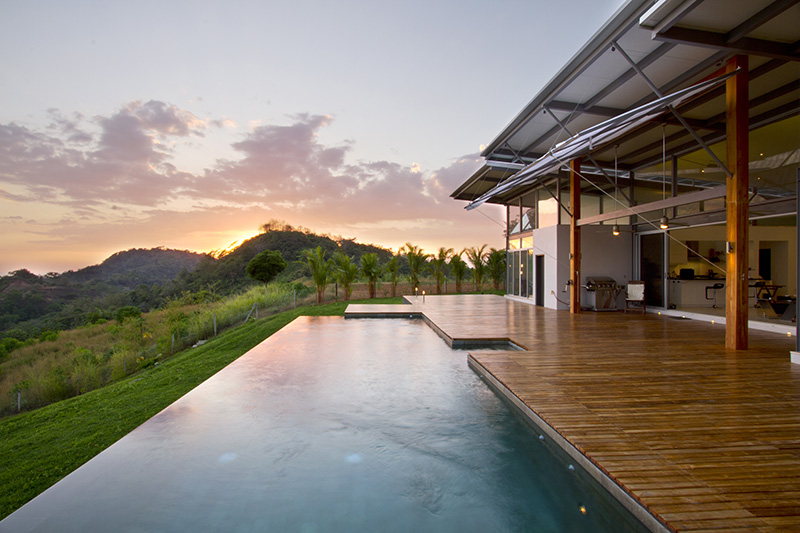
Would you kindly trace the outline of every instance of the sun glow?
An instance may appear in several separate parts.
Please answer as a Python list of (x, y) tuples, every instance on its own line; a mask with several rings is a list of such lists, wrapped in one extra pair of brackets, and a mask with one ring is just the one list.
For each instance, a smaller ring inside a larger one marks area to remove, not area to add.
[(225, 242), (229, 239), (234, 239), (226, 246), (222, 248), (215, 248), (208, 253), (217, 259), (230, 253), (244, 242), (258, 234), (252, 230), (244, 231), (231, 230), (226, 232), (221, 232), (218, 238), (218, 242)]

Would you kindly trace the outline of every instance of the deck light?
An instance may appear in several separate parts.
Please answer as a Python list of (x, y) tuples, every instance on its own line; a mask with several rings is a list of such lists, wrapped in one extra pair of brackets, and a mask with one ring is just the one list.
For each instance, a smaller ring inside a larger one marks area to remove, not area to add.
[(667, 217), (666, 216), (662, 216), (659, 224), (661, 229), (668, 229), (669, 227), (669, 222)]
[(612, 235), (617, 236), (620, 234), (620, 230), (619, 225), (614, 224), (612, 228)]

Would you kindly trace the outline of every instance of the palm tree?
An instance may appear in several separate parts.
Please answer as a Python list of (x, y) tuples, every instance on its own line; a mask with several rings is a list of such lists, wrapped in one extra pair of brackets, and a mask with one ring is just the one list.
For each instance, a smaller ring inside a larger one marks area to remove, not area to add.
[(334, 255), (335, 267), (334, 273), (337, 281), (342, 287), (345, 293), (344, 301), (349, 301), (352, 290), (352, 285), (358, 275), (359, 267), (352, 261), (350, 257), (341, 251), (337, 251)]
[(460, 293), (462, 291), (461, 284), (467, 273), (468, 267), (461, 257), (463, 251), (456, 254), (453, 254), (450, 259), (449, 265), (456, 282), (456, 292)]
[(400, 253), (405, 253), (409, 266), (408, 280), (412, 285), (412, 289), (417, 289), (419, 285), (419, 278), (425, 271), (427, 267), (427, 260), (430, 254), (425, 254), (421, 248), (408, 242), (400, 249)]
[(434, 277), (436, 281), (436, 290), (437, 294), (441, 294), (441, 290), (442, 284), (447, 275), (447, 260), (455, 251), (451, 248), (440, 247), (438, 252), (431, 261), (431, 266)]
[(329, 276), (333, 268), (333, 261), (329, 259), (325, 260), (325, 251), (318, 245), (315, 250), (307, 249), (302, 252), (305, 261), (298, 261), (307, 267), (311, 275), (317, 291), (317, 303), (321, 305), (324, 301), (324, 294), (326, 287), (329, 282)]
[(465, 250), (466, 255), (473, 266), (473, 272), (474, 290), (478, 291), (482, 288), (486, 265), (486, 259), (487, 253), (485, 249), (487, 245), (485, 244), (479, 248), (477, 247), (471, 247)]
[(361, 272), (366, 280), (368, 281), (369, 295), (371, 299), (375, 297), (376, 288), (376, 284), (382, 273), (382, 268), (379, 264), (379, 260), (376, 253), (366, 253), (361, 256), (360, 263)]
[(489, 275), (492, 280), (494, 289), (499, 291), (500, 285), (505, 276), (506, 262), (506, 252), (503, 250), (498, 250), (494, 248), (490, 248), (490, 252), (487, 259), (486, 265)]
[(396, 297), (396, 290), (399, 279), (399, 261), (397, 256), (393, 256), (386, 264), (384, 268), (389, 275), (389, 280), (391, 284), (392, 289), (391, 293), (392, 297)]

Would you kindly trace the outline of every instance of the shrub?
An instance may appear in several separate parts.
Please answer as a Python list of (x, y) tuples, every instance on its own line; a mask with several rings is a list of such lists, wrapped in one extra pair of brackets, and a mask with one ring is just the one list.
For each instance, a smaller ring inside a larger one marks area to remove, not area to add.
[(119, 324), (123, 324), (127, 319), (133, 318), (137, 318), (141, 317), (141, 310), (134, 306), (124, 306), (116, 311), (115, 318)]
[(57, 341), (58, 339), (59, 333), (56, 331), (45, 330), (47, 331), (43, 331), (40, 335), (39, 340), (43, 342), (48, 341)]
[(22, 346), (25, 346), (23, 342), (13, 337), (7, 337), (0, 340), (0, 360), (2, 360), (9, 354), (14, 350)]

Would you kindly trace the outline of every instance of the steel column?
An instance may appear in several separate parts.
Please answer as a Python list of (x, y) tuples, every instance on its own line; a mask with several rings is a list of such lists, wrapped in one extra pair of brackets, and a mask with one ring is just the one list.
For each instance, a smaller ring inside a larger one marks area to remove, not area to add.
[(571, 313), (580, 313), (581, 307), (580, 295), (581, 283), (580, 268), (581, 270), (581, 230), (577, 223), (580, 217), (580, 212), (581, 180), (580, 176), (581, 164), (581, 159), (579, 158), (570, 162), (570, 205), (572, 216), (570, 220), (570, 280), (571, 284), (570, 301), (570, 309)]

